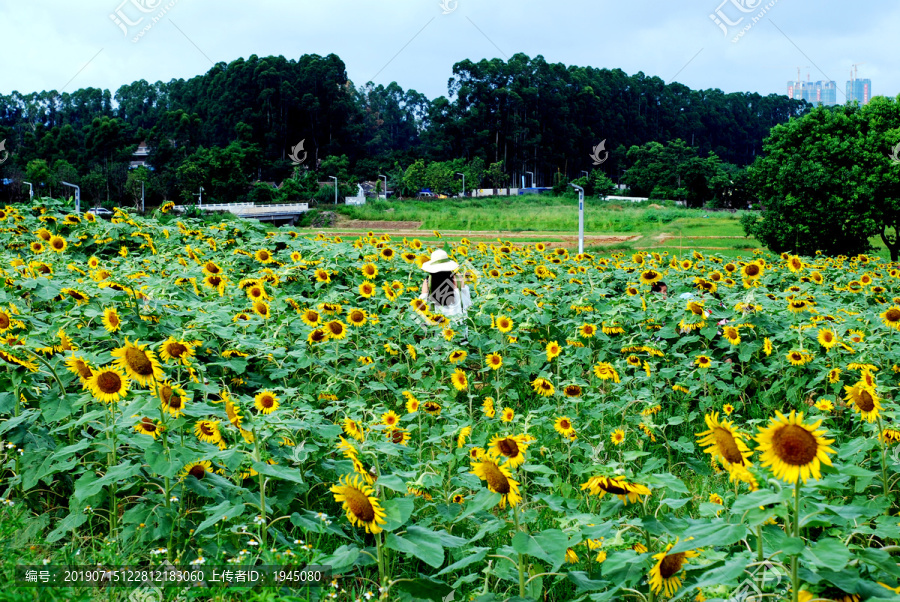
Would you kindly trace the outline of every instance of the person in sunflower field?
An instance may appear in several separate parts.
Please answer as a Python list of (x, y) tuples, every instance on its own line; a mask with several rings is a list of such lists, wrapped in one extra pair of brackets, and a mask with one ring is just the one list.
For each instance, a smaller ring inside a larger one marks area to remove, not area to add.
[(472, 304), (471, 293), (464, 274), (458, 272), (459, 264), (451, 259), (443, 249), (439, 249), (432, 252), (430, 260), (422, 264), (422, 268), (429, 276), (423, 281), (421, 293), (419, 298), (427, 302), (433, 311), (448, 318), (452, 326), (462, 331), (464, 344), (468, 342), (467, 311)]

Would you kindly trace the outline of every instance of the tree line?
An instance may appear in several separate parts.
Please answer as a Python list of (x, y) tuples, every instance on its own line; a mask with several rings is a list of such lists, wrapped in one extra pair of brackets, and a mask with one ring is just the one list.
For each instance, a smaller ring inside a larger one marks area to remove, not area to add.
[[(461, 173), (466, 173), (465, 188), (515, 186), (525, 175), (539, 186), (561, 186), (589, 172), (588, 183), (599, 178), (631, 186), (636, 192), (683, 198), (693, 205), (714, 198), (736, 198), (722, 187), (760, 155), (770, 128), (808, 112), (810, 105), (781, 96), (692, 89), (643, 74), (550, 63), (540, 56), (515, 55), (508, 60), (461, 61), (454, 65), (447, 96), (431, 99), (397, 84), (353, 86), (338, 55), (305, 55), (295, 60), (280, 56), (256, 57), (220, 63), (195, 78), (152, 83), (140, 80), (112, 92), (95, 88), (0, 95), (0, 136), (11, 155), (0, 168), (0, 179), (36, 182), (39, 194), (60, 194), (62, 180), (79, 184), (87, 201), (119, 204), (137, 201), (143, 181), (151, 205), (167, 199), (190, 203), (201, 186), (210, 201), (327, 199), (334, 191), (321, 191), (318, 182), (338, 176), (344, 197), (356, 194), (356, 182), (388, 175), (389, 189), (408, 196), (424, 187), (455, 194), (462, 191)], [(128, 168), (133, 153), (142, 140), (149, 144), (151, 170)], [(663, 181), (651, 182), (642, 173), (668, 159), (681, 161)], [(605, 139), (609, 159), (596, 166), (590, 151)], [(18, 185), (0, 187), (7, 200), (18, 200), (28, 190)], [(305, 159), (299, 166), (290, 151), (303, 140)], [(283, 183), (278, 191), (265, 182)]]

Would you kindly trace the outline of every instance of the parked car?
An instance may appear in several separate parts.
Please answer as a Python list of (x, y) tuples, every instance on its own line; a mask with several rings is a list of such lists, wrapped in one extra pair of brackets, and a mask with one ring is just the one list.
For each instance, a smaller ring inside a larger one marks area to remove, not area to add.
[(87, 212), (93, 214), (98, 217), (105, 218), (111, 218), (114, 214), (114, 212), (110, 210), (103, 207), (92, 207)]

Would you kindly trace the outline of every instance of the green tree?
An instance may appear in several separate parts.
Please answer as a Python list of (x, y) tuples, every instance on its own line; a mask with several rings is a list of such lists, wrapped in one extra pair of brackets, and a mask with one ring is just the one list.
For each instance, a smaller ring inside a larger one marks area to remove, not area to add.
[(774, 128), (764, 146), (765, 154), (750, 167), (750, 178), (755, 192), (765, 209), (760, 215), (746, 215), (743, 220), (745, 233), (756, 237), (775, 252), (790, 252), (810, 255), (820, 250), (829, 254), (855, 254), (871, 251), (870, 237), (880, 235), (890, 252), (892, 261), (897, 261), (900, 247), (900, 169), (889, 157), (891, 150), (900, 140), (900, 100), (876, 97), (867, 106), (851, 105), (817, 108), (805, 116)]
[(151, 182), (151, 172), (147, 167), (141, 166), (137, 168), (129, 171), (127, 177), (125, 187), (126, 193), (133, 206), (137, 209), (141, 207), (142, 193), (142, 182), (143, 184), (143, 193), (145, 199), (153, 193)]
[(37, 189), (44, 185), (47, 190), (48, 196), (52, 196), (52, 190), (57, 184), (57, 179), (55, 174), (45, 160), (41, 159), (35, 159), (27, 163), (26, 170), (26, 175), (27, 181), (32, 182)]

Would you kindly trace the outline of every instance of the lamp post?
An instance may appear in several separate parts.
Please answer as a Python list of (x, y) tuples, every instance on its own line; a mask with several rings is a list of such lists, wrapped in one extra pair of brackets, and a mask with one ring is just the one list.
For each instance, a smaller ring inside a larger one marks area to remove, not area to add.
[(335, 181), (335, 205), (337, 204), (338, 200), (338, 181), (337, 177), (331, 176), (328, 177), (332, 179)]
[(387, 202), (388, 198), (387, 191), (388, 185), (387, 176), (385, 175), (379, 175), (379, 177), (384, 179), (384, 193), (385, 199)]
[(534, 173), (529, 171), (524, 172), (527, 174), (531, 174), (531, 188), (535, 188), (535, 184)]
[(142, 179), (141, 183), (142, 189), (141, 205), (141, 209), (142, 215), (145, 211), (145, 191), (144, 182)]
[(75, 202), (76, 206), (75, 211), (76, 213), (80, 213), (80, 187), (76, 185), (66, 182), (61, 182), (63, 185), (75, 188)]
[(462, 196), (466, 198), (465, 178), (465, 174), (458, 171), (456, 175), (461, 175), (462, 177), (462, 181), (463, 189)]
[(579, 192), (579, 254), (584, 253), (584, 189), (581, 187), (574, 184), (569, 184)]
[(33, 201), (34, 194), (33, 191), (33, 184), (29, 182), (23, 182), (23, 184), (28, 185), (30, 190), (30, 201)]
[(199, 193), (193, 195), (199, 197), (198, 207), (202, 206), (202, 193), (204, 189), (201, 185), (199, 188)]

